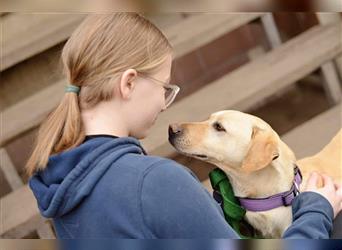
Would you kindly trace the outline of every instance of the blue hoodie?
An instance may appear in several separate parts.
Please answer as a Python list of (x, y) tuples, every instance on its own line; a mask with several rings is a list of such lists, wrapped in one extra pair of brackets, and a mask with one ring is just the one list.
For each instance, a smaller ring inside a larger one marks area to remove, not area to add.
[[(238, 238), (238, 236), (226, 222), (221, 207), (212, 196), (202, 185), (194, 173), (189, 169), (171, 160), (147, 155), (137, 139), (130, 137), (117, 137), (103, 135), (88, 139), (77, 147), (61, 153), (50, 156), (48, 165), (46, 169), (35, 174), (29, 181), (29, 185), (36, 197), (39, 209), (43, 217), (52, 218), (58, 238)], [(332, 227), (333, 210), (331, 206), (323, 196), (309, 191), (298, 196), (294, 201), (293, 206), (294, 222), (284, 234), (284, 238), (328, 238)]]

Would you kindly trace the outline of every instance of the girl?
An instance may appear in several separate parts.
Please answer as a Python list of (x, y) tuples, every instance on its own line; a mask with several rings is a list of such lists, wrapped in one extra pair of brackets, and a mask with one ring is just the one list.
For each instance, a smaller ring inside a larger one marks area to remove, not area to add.
[[(160, 112), (164, 111), (173, 101), (180, 88), (169, 83), (172, 59), (172, 49), (167, 39), (153, 24), (138, 14), (130, 13), (115, 13), (113, 14), (92, 14), (76, 29), (65, 45), (62, 54), (65, 76), (70, 84), (65, 87), (65, 95), (58, 107), (54, 110), (40, 127), (35, 148), (27, 164), (27, 172), (30, 177), (29, 184), (37, 200), (41, 214), (48, 218), (52, 218), (58, 238), (239, 238), (224, 219), (221, 208), (189, 169), (171, 160), (147, 155), (138, 140), (145, 137)], [(341, 195), (331, 180), (327, 179), (325, 187), (317, 190), (314, 176), (309, 183), (307, 190), (296, 198), (293, 205), (294, 220), (292, 226), (285, 232), (284, 237), (328, 238), (334, 216), (340, 211)]]

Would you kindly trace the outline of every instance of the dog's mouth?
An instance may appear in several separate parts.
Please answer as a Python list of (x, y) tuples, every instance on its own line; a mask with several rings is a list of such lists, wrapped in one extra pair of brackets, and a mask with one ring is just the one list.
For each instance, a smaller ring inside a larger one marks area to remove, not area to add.
[(203, 154), (199, 154), (193, 153), (188, 152), (178, 145), (177, 144), (175, 140), (173, 139), (175, 138), (169, 137), (169, 141), (172, 146), (180, 153), (187, 156), (196, 158), (202, 160), (207, 160), (208, 158), (208, 156)]
[(202, 154), (191, 153), (184, 151), (181, 150), (177, 148), (175, 149), (180, 153), (189, 157), (198, 158), (196, 159), (203, 160), (207, 160), (210, 158), (206, 155)]
[(208, 156), (207, 155), (199, 154), (191, 154), (191, 156), (195, 157), (202, 160), (208, 159)]

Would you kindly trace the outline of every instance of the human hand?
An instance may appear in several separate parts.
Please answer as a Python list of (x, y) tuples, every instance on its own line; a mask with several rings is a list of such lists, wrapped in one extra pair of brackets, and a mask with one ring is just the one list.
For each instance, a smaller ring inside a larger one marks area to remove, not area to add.
[[(331, 205), (333, 209), (334, 213), (334, 218), (336, 217), (338, 213), (342, 210), (342, 185), (340, 184), (334, 183), (333, 179), (330, 177), (324, 174), (321, 175), (313, 171), (310, 175), (309, 179), (307, 181), (305, 186), (302, 190), (303, 192), (308, 191), (315, 192), (321, 195), (326, 198)], [(317, 187), (317, 183), (319, 179), (320, 178), (321, 178), (323, 182), (323, 187)]]

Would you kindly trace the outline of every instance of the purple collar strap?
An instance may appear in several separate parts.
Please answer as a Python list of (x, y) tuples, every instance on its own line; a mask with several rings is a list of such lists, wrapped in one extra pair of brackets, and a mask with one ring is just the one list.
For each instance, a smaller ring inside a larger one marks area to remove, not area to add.
[(300, 193), (299, 191), (299, 187), (302, 181), (302, 175), (298, 166), (295, 166), (294, 171), (294, 177), (293, 184), (290, 190), (285, 192), (280, 193), (266, 198), (243, 198), (237, 197), (239, 200), (242, 207), (249, 211), (257, 212), (270, 210), (276, 208), (283, 206), (288, 206), (292, 204), (292, 202), (296, 196)]

